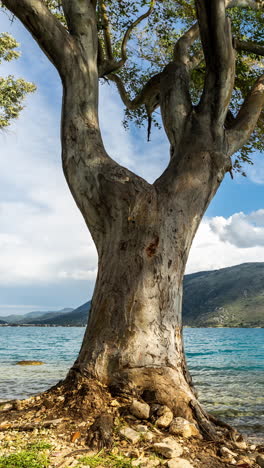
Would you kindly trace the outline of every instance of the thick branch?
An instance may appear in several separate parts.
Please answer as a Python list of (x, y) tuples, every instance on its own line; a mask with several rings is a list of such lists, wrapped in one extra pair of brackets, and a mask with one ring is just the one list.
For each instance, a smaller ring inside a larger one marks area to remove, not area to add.
[(262, 9), (264, 5), (264, 1), (262, 0), (226, 0), (226, 7), (229, 8), (239, 7), (240, 8), (248, 8), (256, 10)]
[(97, 37), (97, 28), (95, 10), (93, 2), (89, 0), (84, 1), (80, 0), (62, 0), (62, 4), (64, 13), (70, 34), (75, 37), (82, 49), (83, 55), (90, 63), (94, 62), (97, 55), (98, 40)]
[(150, 79), (144, 86), (139, 94), (135, 98), (131, 100), (128, 95), (126, 91), (125, 87), (120, 77), (114, 74), (107, 75), (111, 81), (115, 82), (119, 92), (121, 98), (126, 107), (130, 110), (134, 110), (138, 108), (142, 105), (144, 105), (148, 108), (152, 109), (150, 113), (154, 111), (159, 104), (160, 82), (161, 77), (162, 73), (159, 73), (150, 78)]
[(176, 43), (174, 49), (174, 62), (178, 62), (178, 61), (186, 65), (188, 65), (190, 61), (189, 53), (189, 49), (190, 47), (199, 36), (199, 28), (198, 23), (196, 23), (187, 31), (186, 31)]
[(201, 38), (205, 57), (207, 71), (205, 81), (204, 90), (199, 107), (200, 111), (209, 113), (211, 123), (215, 130), (223, 128), (224, 123), (233, 88), (235, 68), (235, 61), (230, 23), (225, 13), (225, 0), (196, 0), (196, 6)]
[(264, 45), (261, 45), (253, 42), (243, 41), (242, 41), (235, 39), (234, 44), (236, 49), (239, 50), (247, 52), (256, 54), (257, 55), (264, 56)]
[(228, 152), (230, 156), (241, 148), (247, 141), (254, 130), (259, 117), (264, 105), (264, 73), (256, 82), (253, 88), (250, 93), (245, 100), (239, 112), (237, 117), (229, 130), (226, 131), (228, 146)]
[(67, 59), (73, 51), (74, 44), (70, 36), (62, 25), (50, 11), (42, 0), (3, 0), (2, 3), (7, 8), (22, 22), (36, 40), (44, 52), (55, 66), (62, 77), (64, 76), (66, 69)]

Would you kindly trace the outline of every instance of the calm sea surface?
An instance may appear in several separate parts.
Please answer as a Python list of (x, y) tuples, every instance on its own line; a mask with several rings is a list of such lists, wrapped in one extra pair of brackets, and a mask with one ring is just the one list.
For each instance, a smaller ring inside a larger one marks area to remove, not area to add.
[[(235, 426), (241, 431), (264, 441), (264, 329), (207, 329), (184, 329), (184, 335), (188, 364), (201, 400), (206, 408), (214, 414)], [(78, 354), (85, 328), (76, 328), (0, 327), (0, 400), (18, 398), (23, 398), (46, 389), (64, 377), (66, 373)], [(46, 364), (41, 366), (16, 366), (15, 363), (20, 360), (42, 360)]]

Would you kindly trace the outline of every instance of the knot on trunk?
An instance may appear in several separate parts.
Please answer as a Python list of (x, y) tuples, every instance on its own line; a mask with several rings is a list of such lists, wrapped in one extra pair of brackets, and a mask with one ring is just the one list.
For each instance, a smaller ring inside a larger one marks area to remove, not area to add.
[(146, 252), (149, 257), (151, 257), (155, 255), (157, 248), (159, 244), (159, 236), (156, 236), (153, 241), (149, 245), (146, 249)]

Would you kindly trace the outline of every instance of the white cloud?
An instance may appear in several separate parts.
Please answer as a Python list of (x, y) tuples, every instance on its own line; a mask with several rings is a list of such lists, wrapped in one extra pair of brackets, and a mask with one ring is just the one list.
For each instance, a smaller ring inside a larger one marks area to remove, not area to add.
[(222, 217), (217, 217), (210, 221), (210, 226), (213, 232), (218, 236), (221, 241), (229, 243), (241, 249), (260, 246), (264, 246), (264, 209), (262, 209), (247, 215), (242, 212), (237, 213), (226, 219)]
[(205, 270), (219, 269), (225, 267), (248, 262), (257, 262), (264, 261), (264, 210), (259, 210), (248, 215), (241, 213), (237, 213), (228, 218), (221, 217), (205, 218), (202, 222), (198, 230), (192, 246), (189, 259), (186, 270), (189, 273)]

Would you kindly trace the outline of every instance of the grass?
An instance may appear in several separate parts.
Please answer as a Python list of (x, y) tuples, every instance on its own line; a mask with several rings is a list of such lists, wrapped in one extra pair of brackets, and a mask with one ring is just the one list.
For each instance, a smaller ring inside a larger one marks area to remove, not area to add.
[(121, 454), (104, 454), (103, 451), (96, 454), (98, 455), (92, 456), (85, 456), (83, 457), (79, 460), (82, 465), (86, 465), (90, 467), (91, 468), (95, 468), (99, 466), (103, 466), (111, 468), (131, 468), (133, 467), (132, 463), (132, 459), (129, 459)]
[(49, 461), (46, 455), (42, 453), (37, 453), (36, 450), (31, 451), (25, 450), (18, 453), (11, 454), (7, 456), (0, 456), (0, 468), (48, 468), (49, 464)]
[(34, 442), (27, 445), (26, 450), (22, 450), (16, 453), (0, 456), (0, 468), (49, 468), (49, 460), (47, 456), (43, 451), (52, 448), (52, 445), (44, 441), (40, 441), (38, 442)]

